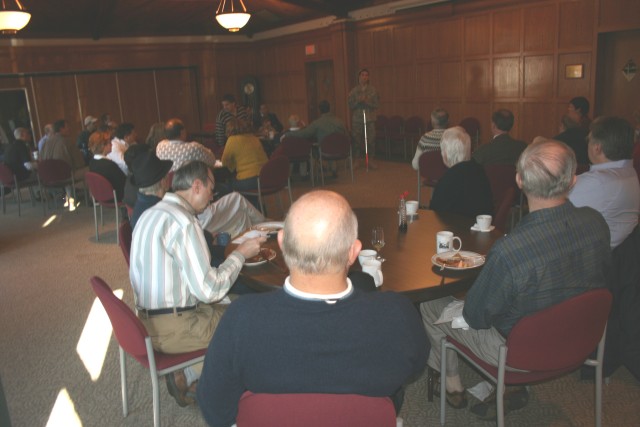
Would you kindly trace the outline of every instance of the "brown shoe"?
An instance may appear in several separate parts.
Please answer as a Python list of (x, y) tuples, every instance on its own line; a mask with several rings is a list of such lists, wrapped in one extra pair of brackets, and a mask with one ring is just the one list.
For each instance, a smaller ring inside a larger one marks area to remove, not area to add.
[(170, 395), (175, 399), (179, 406), (184, 407), (194, 404), (195, 400), (191, 397), (186, 395), (190, 388), (187, 385), (186, 377), (183, 370), (180, 370), (173, 373), (166, 375), (166, 381), (168, 390)]

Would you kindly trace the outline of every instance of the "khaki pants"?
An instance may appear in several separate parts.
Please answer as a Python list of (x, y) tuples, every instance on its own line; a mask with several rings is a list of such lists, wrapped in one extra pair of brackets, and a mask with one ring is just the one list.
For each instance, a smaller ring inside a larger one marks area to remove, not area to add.
[[(167, 314), (147, 317), (143, 312), (138, 315), (151, 337), (154, 349), (161, 352), (171, 354), (194, 351), (208, 347), (217, 326), (228, 304), (200, 304), (195, 310), (174, 314)], [(190, 367), (197, 373), (201, 373), (202, 363)]]

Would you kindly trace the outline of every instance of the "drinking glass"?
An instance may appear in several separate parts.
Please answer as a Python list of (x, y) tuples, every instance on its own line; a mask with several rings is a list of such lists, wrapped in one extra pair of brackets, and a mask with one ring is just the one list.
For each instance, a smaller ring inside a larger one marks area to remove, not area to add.
[(371, 240), (372, 245), (376, 250), (378, 252), (377, 259), (381, 261), (385, 261), (380, 255), (381, 250), (385, 245), (384, 229), (380, 226), (377, 226), (372, 229)]

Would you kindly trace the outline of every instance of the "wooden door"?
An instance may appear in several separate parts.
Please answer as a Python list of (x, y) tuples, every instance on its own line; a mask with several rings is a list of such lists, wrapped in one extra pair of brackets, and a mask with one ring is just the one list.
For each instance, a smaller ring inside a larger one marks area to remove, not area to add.
[(307, 97), (308, 103), (308, 121), (309, 123), (319, 117), (318, 107), (318, 103), (323, 100), (327, 100), (331, 106), (331, 110), (335, 112), (335, 88), (334, 81), (333, 62), (329, 60), (328, 61), (310, 62), (306, 64)]

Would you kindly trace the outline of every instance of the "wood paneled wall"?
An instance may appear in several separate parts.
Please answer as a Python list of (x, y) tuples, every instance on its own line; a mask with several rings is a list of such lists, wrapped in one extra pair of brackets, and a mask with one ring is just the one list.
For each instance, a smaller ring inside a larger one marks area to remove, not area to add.
[[(598, 32), (639, 28), (640, 2), (633, 0), (478, 0), (473, 2), (449, 2), (388, 17), (356, 22), (339, 22), (327, 28), (273, 39), (231, 43), (117, 45), (99, 44), (82, 46), (12, 47), (0, 50), (0, 74), (64, 71), (104, 70), (104, 73), (60, 75), (34, 78), (14, 77), (0, 79), (0, 87), (27, 87), (32, 108), (37, 105), (40, 126), (62, 115), (74, 122), (74, 131), (79, 131), (81, 116), (109, 111), (118, 119), (134, 121), (142, 135), (157, 118), (182, 117), (190, 129), (215, 120), (223, 93), (232, 93), (241, 101), (240, 83), (245, 76), (257, 76), (262, 99), (284, 121), (290, 113), (296, 113), (308, 120), (307, 63), (331, 61), (334, 69), (335, 113), (349, 122), (346, 94), (357, 82), (357, 69), (369, 67), (373, 84), (380, 93), (382, 114), (420, 115), (426, 118), (438, 106), (448, 109), (453, 124), (468, 116), (475, 116), (483, 123), (481, 141), (488, 141), (490, 116), (496, 108), (510, 108), (517, 117), (513, 135), (529, 141), (538, 134), (553, 136), (570, 97), (582, 95), (593, 101), (596, 93), (596, 67)], [(582, 63), (585, 75), (579, 79), (566, 79), (565, 66)], [(126, 68), (148, 68), (145, 72), (127, 73), (114, 71)], [(315, 45), (315, 55), (305, 55), (305, 45)], [(158, 70), (165, 67), (188, 67), (180, 70)]]

